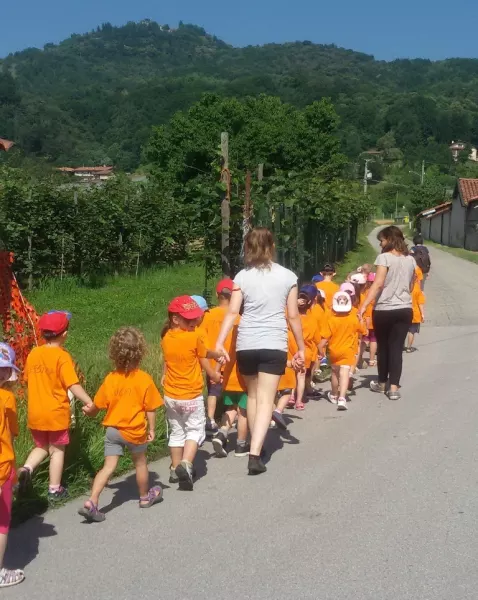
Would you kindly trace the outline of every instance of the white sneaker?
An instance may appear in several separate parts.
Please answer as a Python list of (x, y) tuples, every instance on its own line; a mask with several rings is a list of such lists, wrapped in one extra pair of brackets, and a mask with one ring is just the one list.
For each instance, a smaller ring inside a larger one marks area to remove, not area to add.
[(336, 405), (338, 402), (338, 397), (331, 394), (333, 393), (329, 392), (327, 394), (328, 401), (331, 403)]
[(347, 402), (345, 398), (342, 397), (338, 399), (337, 404), (338, 407), (337, 410), (342, 411), (346, 410), (348, 409), (347, 404)]

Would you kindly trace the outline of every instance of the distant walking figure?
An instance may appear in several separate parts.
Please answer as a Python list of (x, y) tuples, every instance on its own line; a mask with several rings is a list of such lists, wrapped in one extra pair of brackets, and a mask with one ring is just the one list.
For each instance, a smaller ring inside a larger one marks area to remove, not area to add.
[(423, 243), (423, 238), (421, 234), (416, 234), (413, 239), (414, 246), (410, 249), (410, 253), (415, 260), (417, 265), (420, 269), (422, 271), (423, 277), (420, 283), (422, 291), (424, 290), (425, 280), (428, 278), (431, 266), (431, 261), (429, 251), (427, 247)]

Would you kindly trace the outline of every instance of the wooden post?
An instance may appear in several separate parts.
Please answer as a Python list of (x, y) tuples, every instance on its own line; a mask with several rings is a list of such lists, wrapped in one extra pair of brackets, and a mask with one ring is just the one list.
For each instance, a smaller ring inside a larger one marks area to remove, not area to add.
[(136, 279), (138, 276), (140, 259), (141, 243), (142, 235), (142, 231), (140, 231), (139, 240), (138, 250), (136, 268)]
[(229, 161), (229, 136), (227, 132), (221, 132), (221, 145), (222, 165), (221, 180), (226, 186), (221, 204), (221, 229), (222, 233), (221, 238), (221, 257), (222, 271), (224, 276), (230, 276), (229, 238), (230, 228), (230, 184)]
[(28, 288), (30, 292), (33, 288), (33, 274), (32, 253), (32, 236), (31, 233), (28, 237), (28, 267), (29, 271), (28, 282)]
[(263, 179), (263, 172), (264, 164), (262, 163), (261, 162), (258, 166), (258, 180), (260, 183)]
[(64, 234), (62, 237), (62, 246), (61, 263), (60, 278), (61, 282), (63, 280), (64, 266), (64, 257), (65, 243)]

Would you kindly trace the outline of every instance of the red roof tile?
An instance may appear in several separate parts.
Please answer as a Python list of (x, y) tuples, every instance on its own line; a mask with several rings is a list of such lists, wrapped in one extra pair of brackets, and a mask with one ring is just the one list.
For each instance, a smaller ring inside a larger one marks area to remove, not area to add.
[(8, 151), (14, 144), (15, 143), (11, 141), (6, 139), (0, 138), (0, 151)]
[(458, 185), (461, 198), (464, 204), (467, 205), (468, 203), (478, 199), (478, 179), (462, 178), (458, 180)]

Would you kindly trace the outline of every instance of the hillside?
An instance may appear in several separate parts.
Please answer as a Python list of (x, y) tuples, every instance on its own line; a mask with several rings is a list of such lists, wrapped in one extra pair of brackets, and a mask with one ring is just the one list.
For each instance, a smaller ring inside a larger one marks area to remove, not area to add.
[(182, 24), (174, 31), (149, 20), (117, 27), (106, 24), (85, 35), (75, 35), (57, 45), (49, 44), (42, 49), (27, 49), (0, 60), (0, 136), (15, 140), (27, 155), (42, 156), (58, 164), (113, 163), (124, 170), (137, 167), (141, 159), (141, 147), (149, 137), (152, 125), (167, 121), (174, 112), (188, 107), (206, 91), (228, 96), (271, 94), (300, 107), (324, 96), (331, 97), (342, 120), (341, 133), (343, 151), (353, 159), (361, 150), (374, 146), (385, 133), (393, 131), (397, 145), (411, 158), (427, 158), (438, 162), (452, 138), (478, 144), (478, 59), (454, 59), (438, 62), (422, 60), (377, 61), (371, 56), (335, 47), (302, 42), (242, 48), (231, 47), (198, 27)]

